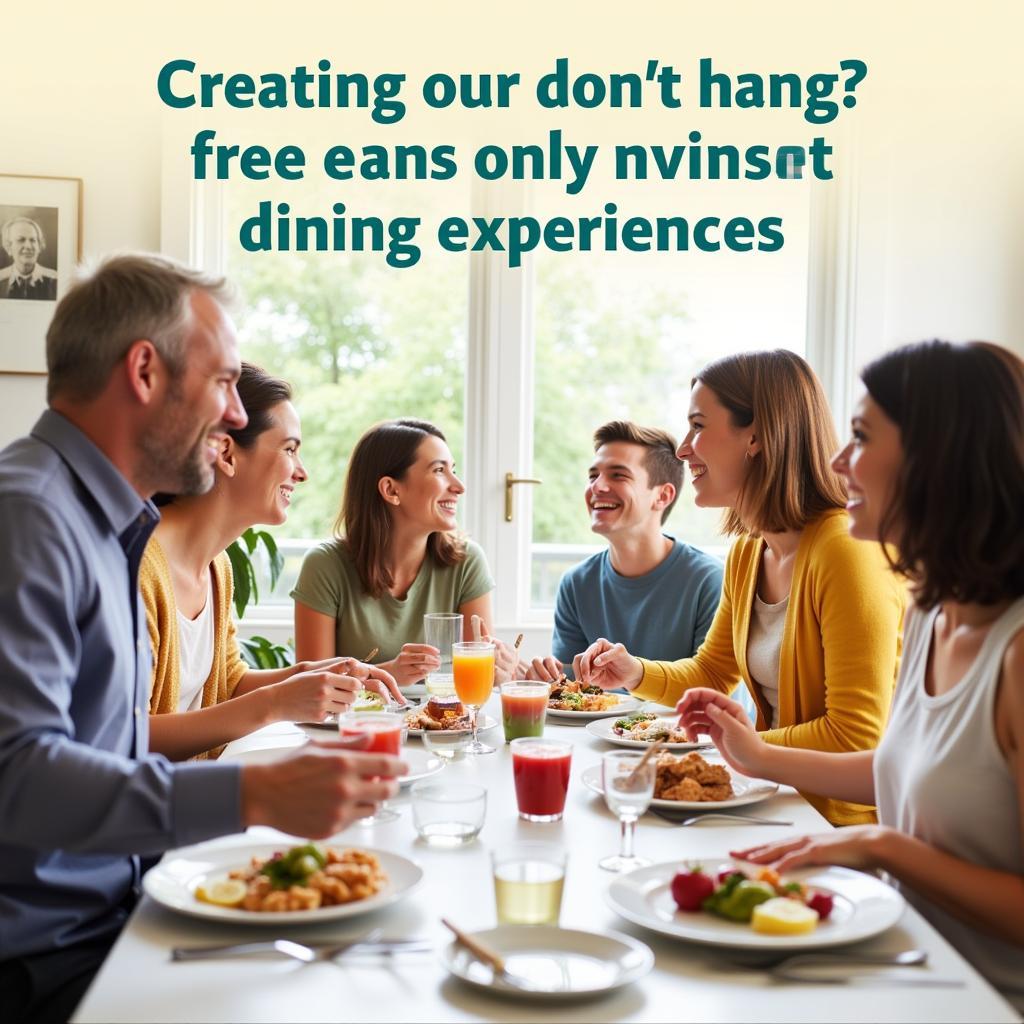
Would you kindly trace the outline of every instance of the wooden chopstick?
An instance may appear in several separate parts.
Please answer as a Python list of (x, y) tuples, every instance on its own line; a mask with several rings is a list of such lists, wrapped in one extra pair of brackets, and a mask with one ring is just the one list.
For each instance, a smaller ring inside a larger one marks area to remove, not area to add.
[(363, 663), (370, 663), (379, 653), (379, 647), (373, 647), (363, 660)]
[(627, 786), (634, 784), (637, 779), (639, 774), (646, 764), (659, 749), (663, 748), (665, 744), (663, 740), (659, 739), (653, 742), (644, 753), (641, 759), (629, 774), (626, 781)]
[(458, 943), (462, 945), (481, 961), (491, 966), (497, 973), (501, 974), (505, 972), (504, 960), (498, 953), (476, 938), (465, 933), (447, 919), (442, 917), (441, 921), (454, 935)]
[(514, 646), (514, 650), (518, 650), (522, 643), (524, 638), (524, 633), (519, 633), (515, 641)]

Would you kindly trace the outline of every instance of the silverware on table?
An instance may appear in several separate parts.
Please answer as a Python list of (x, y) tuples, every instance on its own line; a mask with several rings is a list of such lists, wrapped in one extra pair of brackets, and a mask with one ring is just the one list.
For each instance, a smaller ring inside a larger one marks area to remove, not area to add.
[(171, 957), (172, 961), (181, 962), (272, 953), (278, 953), (306, 963), (334, 960), (348, 952), (363, 954), (391, 954), (429, 951), (434, 948), (434, 942), (424, 939), (380, 940), (380, 928), (374, 931), (342, 942), (326, 943), (305, 943), (282, 939), (213, 946), (173, 948)]
[[(847, 970), (860, 967), (925, 967), (928, 958), (926, 950), (912, 949), (894, 953), (880, 953), (845, 951), (828, 951), (779, 957), (756, 950), (745, 951), (749, 956), (739, 953), (730, 957), (730, 968), (766, 971), (775, 981), (831, 985), (858, 984), (930, 987), (961, 987), (966, 983), (961, 979), (948, 979), (926, 975), (916, 976), (906, 973), (867, 973)], [(834, 968), (830, 972), (821, 968)]]
[(710, 811), (698, 813), (681, 819), (678, 812), (673, 812), (650, 806), (649, 811), (653, 814), (673, 824), (681, 826), (692, 826), (711, 819), (725, 819), (751, 825), (793, 826), (793, 821), (765, 818), (751, 815)]

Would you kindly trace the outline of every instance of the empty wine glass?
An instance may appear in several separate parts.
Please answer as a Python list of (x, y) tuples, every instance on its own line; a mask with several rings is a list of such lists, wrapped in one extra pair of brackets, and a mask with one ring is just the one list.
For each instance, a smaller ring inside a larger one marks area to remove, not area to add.
[(619, 854), (599, 860), (599, 866), (608, 871), (625, 872), (649, 865), (651, 861), (634, 855), (635, 825), (640, 816), (648, 809), (653, 796), (656, 774), (656, 765), (653, 759), (644, 760), (644, 752), (616, 751), (602, 755), (602, 778), (605, 800), (609, 809), (619, 817), (621, 834)]

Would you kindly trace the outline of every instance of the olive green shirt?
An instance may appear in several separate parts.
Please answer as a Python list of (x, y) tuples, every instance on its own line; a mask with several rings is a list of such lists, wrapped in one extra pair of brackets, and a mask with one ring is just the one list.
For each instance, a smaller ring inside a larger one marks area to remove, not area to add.
[(451, 566), (440, 566), (428, 555), (404, 599), (399, 600), (387, 593), (375, 600), (366, 593), (348, 553), (338, 540), (320, 543), (307, 553), (291, 596), (294, 600), (336, 620), (336, 654), (363, 659), (374, 646), (380, 651), (374, 662), (389, 661), (399, 654), (403, 643), (424, 643), (423, 617), (425, 613), (456, 612), (465, 604), (490, 592), (495, 588), (484, 553), (477, 544), (467, 540), (465, 560)]

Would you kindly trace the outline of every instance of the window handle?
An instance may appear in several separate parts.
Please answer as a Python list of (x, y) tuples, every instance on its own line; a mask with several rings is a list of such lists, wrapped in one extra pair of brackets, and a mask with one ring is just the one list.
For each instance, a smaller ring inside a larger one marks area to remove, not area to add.
[(525, 484), (538, 485), (542, 484), (542, 480), (535, 478), (516, 478), (512, 472), (507, 472), (505, 476), (505, 522), (513, 522), (513, 487), (516, 485)]

